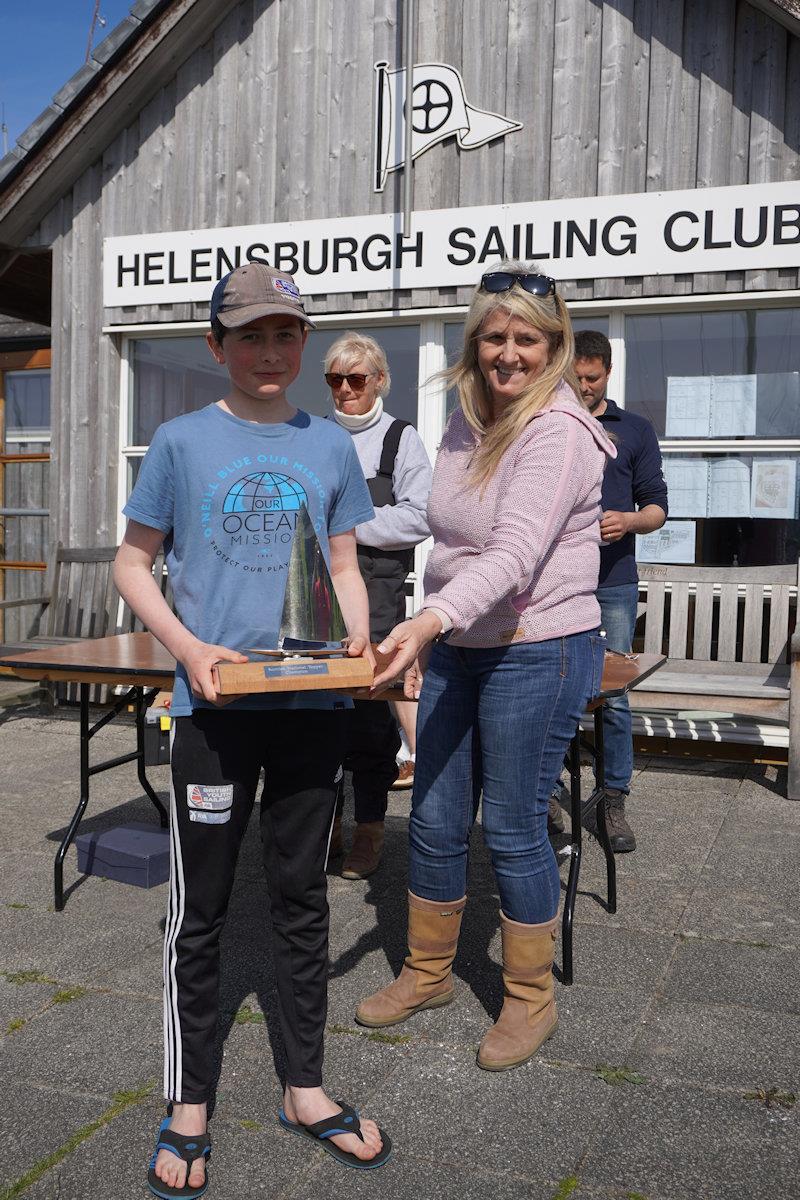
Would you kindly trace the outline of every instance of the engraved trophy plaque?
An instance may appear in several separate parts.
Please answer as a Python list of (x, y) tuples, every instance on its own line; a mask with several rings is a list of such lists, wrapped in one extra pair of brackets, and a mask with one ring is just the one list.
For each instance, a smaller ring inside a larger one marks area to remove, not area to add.
[(306, 507), (299, 510), (291, 551), (277, 648), (250, 648), (244, 651), (251, 659), (245, 664), (219, 663), (213, 668), (219, 694), (366, 688), (372, 683), (373, 669), (364, 657), (350, 657), (341, 643), (346, 634), (345, 625), (324, 555)]

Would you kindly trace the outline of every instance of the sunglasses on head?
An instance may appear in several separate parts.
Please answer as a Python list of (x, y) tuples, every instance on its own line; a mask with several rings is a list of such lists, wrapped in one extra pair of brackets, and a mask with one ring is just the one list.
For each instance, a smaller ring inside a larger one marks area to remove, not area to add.
[(352, 391), (359, 392), (363, 390), (367, 379), (373, 375), (378, 374), (375, 372), (367, 374), (357, 373), (353, 374), (325, 373), (324, 377), (328, 386), (333, 389), (339, 389), (346, 380)]
[(517, 283), (526, 291), (534, 296), (545, 297), (550, 294), (555, 294), (556, 287), (554, 279), (543, 275), (525, 272), (499, 271), (492, 271), (484, 274), (481, 279), (480, 290), (489, 293), (500, 293), (508, 291)]

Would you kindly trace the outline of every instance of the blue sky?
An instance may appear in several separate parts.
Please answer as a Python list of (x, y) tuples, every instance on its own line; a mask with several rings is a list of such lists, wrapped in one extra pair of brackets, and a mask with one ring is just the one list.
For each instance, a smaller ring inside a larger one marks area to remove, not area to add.
[[(83, 63), (95, 0), (0, 0), (0, 106), (4, 106), (9, 150), (14, 144), (17, 137), (47, 106), (52, 96)], [(102, 0), (100, 11), (107, 23), (105, 28), (97, 28), (94, 41), (95, 45), (127, 15), (133, 0)]]

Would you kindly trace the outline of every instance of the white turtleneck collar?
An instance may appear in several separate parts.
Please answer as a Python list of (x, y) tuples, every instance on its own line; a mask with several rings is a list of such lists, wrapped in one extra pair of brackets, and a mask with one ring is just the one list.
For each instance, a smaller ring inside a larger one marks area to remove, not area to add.
[(379, 395), (369, 411), (361, 415), (343, 413), (334, 406), (334, 417), (337, 422), (352, 433), (363, 430), (378, 422), (383, 414), (383, 400)]

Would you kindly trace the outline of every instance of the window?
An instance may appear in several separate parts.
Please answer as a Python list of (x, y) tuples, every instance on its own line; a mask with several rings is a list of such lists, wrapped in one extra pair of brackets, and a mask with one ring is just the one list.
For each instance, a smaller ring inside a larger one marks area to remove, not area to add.
[(7, 371), (4, 377), (5, 399), (5, 430), (9, 439), (18, 442), (22, 440), (29, 441), (49, 440), (50, 430), (50, 371), (42, 369)]
[(754, 309), (628, 315), (625, 319), (626, 372), (625, 408), (651, 420), (661, 441), (669, 493), (670, 519), (684, 527), (673, 527), (673, 536), (699, 565), (768, 565), (795, 562), (800, 554), (800, 522), (798, 518), (798, 462), (800, 458), (800, 308)]

